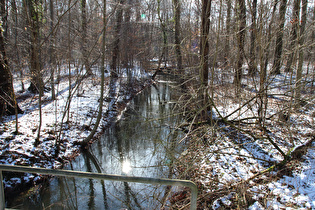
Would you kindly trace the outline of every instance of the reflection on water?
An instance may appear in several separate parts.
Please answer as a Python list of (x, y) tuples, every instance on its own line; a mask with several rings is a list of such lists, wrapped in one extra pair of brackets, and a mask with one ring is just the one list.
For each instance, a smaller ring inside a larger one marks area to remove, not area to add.
[[(169, 178), (174, 178), (172, 165), (174, 157), (181, 152), (180, 146), (176, 143), (182, 134), (174, 128), (179, 118), (173, 113), (175, 104), (170, 102), (175, 100), (178, 95), (175, 90), (179, 88), (170, 85), (166, 82), (160, 82), (151, 87), (146, 89), (140, 94), (136, 96), (125, 113), (120, 121), (110, 128), (106, 130), (101, 139), (91, 146), (90, 150), (84, 153), (69, 165), (68, 169), (80, 171), (99, 172), (110, 174), (121, 174), (133, 176)], [(169, 188), (162, 186), (157, 187), (153, 185), (122, 182), (116, 182), (74, 178), (56, 178), (37, 197), (25, 202), (32, 209), (40, 209), (49, 207), (53, 209), (158, 209), (165, 198), (164, 194), (168, 192)]]
[(122, 172), (127, 175), (130, 171), (132, 169), (131, 166), (130, 161), (128, 160), (124, 160), (122, 163)]

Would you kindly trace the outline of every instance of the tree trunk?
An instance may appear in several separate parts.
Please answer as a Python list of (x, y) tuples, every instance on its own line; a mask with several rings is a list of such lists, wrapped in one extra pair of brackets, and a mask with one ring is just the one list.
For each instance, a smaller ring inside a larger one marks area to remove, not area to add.
[(31, 92), (35, 93), (39, 93), (39, 91), (43, 91), (44, 89), (44, 85), (41, 73), (40, 54), (40, 48), (39, 44), (40, 40), (40, 25), (41, 11), (38, 9), (41, 8), (41, 3), (39, 0), (36, 0), (32, 1), (27, 1), (28, 10), (29, 12), (28, 21), (30, 26), (31, 40), (31, 50), (30, 54), (31, 54), (30, 60), (31, 82), (30, 87), (28, 88)]
[(277, 31), (276, 38), (276, 45), (275, 49), (273, 67), (272, 74), (280, 74), (281, 61), (283, 44), (283, 32), (285, 20), (285, 16), (287, 4), (287, 0), (281, 0), (281, 3), (279, 9), (280, 16), (279, 21), (279, 27)]
[(174, 13), (175, 29), (175, 36), (174, 34), (175, 42), (175, 51), (177, 62), (177, 70), (180, 71), (181, 71), (183, 67), (182, 68), (182, 63), (181, 46), (180, 29), (180, 21), (181, 7), (180, 0), (173, 0)]
[(7, 115), (13, 115), (17, 113), (15, 112), (22, 113), (24, 113), (22, 111), (17, 104), (14, 91), (13, 84), (13, 79), (8, 63), (8, 61), (5, 50), (5, 44), (3, 34), (1, 29), (0, 34), (0, 52), (1, 50), (0, 59), (0, 116)]
[(12, 7), (14, 18), (14, 47), (16, 51), (16, 63), (18, 70), (20, 74), (21, 84), (22, 90), (24, 93), (25, 89), (25, 88), (23, 80), (24, 78), (22, 66), (20, 56), (20, 50), (18, 46), (18, 13), (17, 9), (16, 2), (15, 0), (12, 0)]
[(2, 22), (2, 29), (4, 30), (3, 33), (4, 40), (7, 40), (8, 36), (8, 20), (7, 22), (8, 16), (8, 12), (6, 2), (5, 0), (1, 0), (0, 3), (1, 20)]
[(127, 4), (127, 5), (124, 12), (124, 20), (122, 32), (123, 36), (121, 37), (123, 38), (122, 42), (124, 47), (122, 50), (122, 57), (121, 61), (122, 65), (126, 68), (128, 68), (133, 65), (132, 59), (133, 49), (133, 38), (135, 38), (135, 36), (133, 33), (133, 29), (131, 20), (132, 12), (131, 7), (132, 5), (131, 4)]
[(211, 0), (202, 0), (202, 6), (201, 25), (201, 33), (200, 48), (201, 60), (200, 77), (200, 81), (202, 85), (207, 86), (208, 84), (209, 64), (209, 36), (210, 22), (209, 17), (210, 19)]
[(202, 0), (202, 4), (201, 25), (201, 29), (200, 50), (200, 55), (201, 53), (200, 62), (200, 72), (199, 74), (201, 86), (199, 92), (200, 90), (199, 95), (201, 103), (201, 110), (200, 117), (203, 121), (204, 120), (208, 119), (208, 111), (212, 108), (209, 106), (208, 93), (208, 86), (209, 64), (209, 40), (210, 18), (211, 0)]
[(122, 7), (124, 3), (124, 0), (120, 0), (116, 3), (118, 3), (116, 14), (116, 24), (114, 30), (114, 40), (112, 54), (111, 72), (111, 76), (113, 77), (117, 77), (118, 75), (118, 69), (119, 57), (120, 49), (119, 51), (120, 39), (120, 34), (122, 21), (123, 13), (123, 9)]
[(226, 26), (226, 34), (225, 47), (224, 52), (225, 50), (225, 67), (229, 67), (230, 65), (230, 35), (231, 19), (231, 8), (232, 8), (231, 4), (231, 0), (227, 0), (227, 9)]
[(243, 73), (242, 72), (242, 68), (244, 60), (244, 49), (245, 37), (246, 17), (246, 9), (245, 0), (238, 0), (238, 5), (239, 9), (238, 13), (239, 23), (239, 29), (237, 34), (238, 40), (238, 53), (237, 66), (235, 71), (234, 84), (236, 85), (236, 89), (239, 90), (240, 89), (241, 81)]
[(166, 24), (161, 15), (161, 11), (160, 6), (161, 1), (159, 0), (157, 0), (158, 5), (157, 9), (158, 17), (160, 24), (162, 32), (163, 39), (163, 43), (162, 52), (159, 59), (158, 64), (158, 69), (159, 71), (160, 67), (161, 64), (163, 60), (164, 62), (164, 67), (168, 66), (167, 65), (168, 56), (167, 55), (167, 43), (168, 45), (167, 39), (168, 41), (167, 34), (167, 28)]
[(257, 31), (256, 27), (256, 23), (257, 5), (257, 0), (253, 0), (252, 5), (252, 18), (250, 36), (251, 43), (250, 46), (249, 65), (249, 74), (251, 75), (255, 75), (257, 71), (256, 56), (256, 35)]
[[(274, 20), (275, 13), (278, 2), (275, 2), (272, 10), (272, 14), (268, 28), (267, 34), (267, 40), (264, 34), (263, 36), (263, 29), (262, 25), (264, 20), (261, 13), (260, 20), (260, 24), (259, 37), (258, 39), (259, 41), (260, 66), (260, 82), (258, 94), (258, 115), (259, 125), (261, 125), (261, 127), (264, 127), (265, 119), (265, 113), (267, 105), (268, 100), (267, 99), (267, 91), (265, 83), (266, 83), (267, 70), (267, 66), (269, 58), (269, 50), (272, 39), (272, 27)], [(265, 45), (262, 43), (266, 43)], [(261, 6), (263, 5), (262, 3)]]
[(106, 51), (105, 50), (106, 32), (106, 27), (107, 23), (106, 16), (106, 0), (104, 0), (103, 13), (103, 28), (102, 41), (102, 45), (101, 50), (102, 48), (101, 67), (101, 84), (100, 97), (100, 101), (97, 119), (92, 131), (91, 132), (88, 137), (85, 138), (82, 143), (83, 146), (87, 145), (88, 143), (93, 137), (98, 127), (103, 114), (102, 109), (103, 111), (104, 92), (105, 71), (105, 55)]
[(71, 10), (70, 12), (71, 4), (71, 0), (68, 0), (69, 15), (68, 20), (68, 47), (67, 45), (68, 49), (68, 69), (68, 87), (69, 85), (68, 94), (68, 108), (66, 105), (67, 113), (67, 122), (71, 121), (70, 120), (70, 116), (71, 98), (71, 92), (72, 88), (71, 87), (72, 83), (71, 76), (72, 78), (71, 69), (71, 60), (72, 56), (71, 54), (72, 50), (71, 39)]
[(82, 31), (81, 35), (82, 37), (81, 50), (83, 58), (83, 62), (88, 75), (92, 74), (92, 73), (89, 62), (89, 57), (87, 49), (87, 25), (86, 8), (86, 0), (81, 0), (81, 19), (82, 23), (81, 25)]
[(306, 0), (302, 0), (302, 16), (300, 30), (298, 38), (299, 50), (299, 60), (297, 72), (296, 77), (296, 86), (295, 99), (295, 103), (297, 107), (301, 104), (301, 97), (302, 75), (304, 56), (303, 51), (303, 47), (305, 36), (304, 32), (305, 30), (307, 15), (307, 7), (308, 1)]
[(296, 50), (295, 50), (298, 44), (297, 38), (298, 34), (296, 33), (298, 33), (300, 14), (300, 6), (301, 0), (295, 0), (294, 3), (293, 12), (293, 16), (290, 22), (291, 22), (292, 26), (291, 33), (291, 42), (289, 46), (289, 52), (290, 52), (288, 56), (287, 63), (286, 67), (285, 72), (289, 72), (293, 69), (291, 69), (293, 63), (295, 63), (294, 59)]
[[(51, 88), (52, 100), (55, 100), (56, 97), (55, 94), (54, 77), (56, 65), (55, 50), (55, 38), (54, 40), (55, 35), (53, 34), (51, 34), (50, 41), (49, 51), (50, 57), (50, 68), (51, 73), (50, 77)], [(54, 24), (54, 4), (53, 0), (50, 0), (50, 33), (54, 33), (53, 32)]]

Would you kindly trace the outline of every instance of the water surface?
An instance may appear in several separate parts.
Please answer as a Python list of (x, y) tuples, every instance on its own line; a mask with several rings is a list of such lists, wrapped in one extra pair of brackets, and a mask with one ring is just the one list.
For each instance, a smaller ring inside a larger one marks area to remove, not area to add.
[[(173, 160), (182, 150), (183, 146), (176, 143), (182, 138), (182, 133), (176, 129), (180, 119), (176, 113), (177, 108), (174, 102), (179, 96), (177, 84), (164, 76), (159, 78), (159, 82), (146, 89), (135, 97), (130, 103), (119, 122), (107, 129), (101, 139), (94, 143), (89, 150), (81, 155), (66, 168), (78, 171), (100, 172), (108, 174), (162, 178), (174, 178), (172, 166)], [(145, 184), (93, 180), (78, 178), (55, 178), (46, 188), (23, 203), (24, 209), (41, 209), (45, 208), (58, 209), (158, 209), (161, 207), (166, 190), (166, 186), (156, 186)]]

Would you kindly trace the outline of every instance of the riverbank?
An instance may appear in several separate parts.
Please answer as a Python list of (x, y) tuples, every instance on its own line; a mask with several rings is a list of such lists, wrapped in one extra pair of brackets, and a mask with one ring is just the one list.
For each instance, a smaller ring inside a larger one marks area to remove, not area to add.
[[(83, 79), (78, 86), (78, 78), (72, 77), (71, 91), (69, 92), (69, 84), (68, 76), (65, 71), (61, 78), (56, 85), (56, 100), (51, 100), (51, 92), (46, 92), (42, 99), (43, 103), (42, 108), (42, 124), (39, 145), (34, 146), (38, 131), (39, 119), (38, 96), (27, 91), (23, 92), (17, 80), (14, 84), (18, 102), (24, 113), (18, 115), (18, 136), (15, 132), (16, 121), (14, 116), (3, 117), (0, 126), (1, 131), (0, 136), (0, 164), (19, 165), (58, 169), (62, 168), (80, 153), (80, 147), (78, 144), (87, 137), (95, 124), (98, 108), (100, 92), (100, 77), (95, 74)], [(105, 99), (103, 105), (104, 113), (102, 117), (101, 123), (94, 138), (95, 141), (102, 133), (105, 129), (118, 119), (130, 100), (152, 82), (149, 76), (142, 73), (136, 72), (138, 76), (126, 77), (122, 74), (117, 78), (110, 78), (108, 74), (105, 81)], [(4, 172), (5, 195), (8, 199), (44, 180), (43, 177), (38, 175), (9, 173)], [(70, 101), (70, 109), (68, 113), (66, 108)], [(25, 86), (29, 85), (26, 81)], [(72, 97), (68, 98), (70, 93)]]
[[(291, 73), (278, 75), (270, 78), (265, 105), (264, 120), (263, 124), (259, 124), (259, 100), (254, 80), (259, 82), (259, 78), (247, 77), (243, 78), (242, 89), (239, 93), (235, 94), (233, 84), (229, 81), (233, 81), (233, 75), (226, 75), (227, 79), (220, 83), (214, 83), (213, 104), (213, 121), (199, 122), (194, 113), (199, 113), (195, 109), (198, 99), (194, 98), (199, 86), (189, 88), (191, 93), (181, 103), (185, 110), (189, 110), (186, 115), (190, 120), (180, 127), (188, 133), (182, 141), (187, 141), (188, 147), (176, 162), (175, 173), (179, 179), (188, 179), (196, 183), (199, 189), (198, 204), (198, 209), (315, 209), (315, 150), (315, 103), (310, 83), (303, 93), (303, 105), (296, 107), (292, 107), (291, 87), (285, 82), (290, 81)], [(184, 209), (189, 206), (189, 191), (185, 190), (174, 194), (171, 200), (173, 209)]]

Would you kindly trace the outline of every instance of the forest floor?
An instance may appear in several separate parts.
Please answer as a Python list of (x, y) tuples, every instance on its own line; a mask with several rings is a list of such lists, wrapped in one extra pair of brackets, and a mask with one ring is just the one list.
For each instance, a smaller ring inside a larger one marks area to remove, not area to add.
[[(286, 73), (281, 75), (271, 76), (267, 86), (268, 92), (267, 103), (263, 128), (257, 122), (258, 111), (257, 84), (260, 78), (244, 77), (242, 85), (242, 90), (237, 96), (232, 85), (233, 75), (224, 82), (214, 84), (214, 89), (213, 126), (208, 122), (203, 124), (192, 122), (185, 125), (186, 129), (190, 131), (182, 141), (188, 140), (189, 144), (188, 150), (184, 151), (177, 162), (176, 173), (179, 178), (193, 180), (199, 187), (198, 209), (315, 209), (315, 111), (314, 88), (311, 83), (306, 81), (302, 93), (303, 104), (299, 107), (292, 106), (292, 91), (295, 87), (293, 82), (295, 74)], [(186, 209), (189, 202), (189, 193), (185, 190), (174, 194), (172, 198), (174, 209)], [(284, 158), (280, 150), (287, 156), (288, 161), (283, 162)], [(271, 142), (278, 146), (278, 150)]]
[[(1, 119), (0, 128), (0, 164), (30, 166), (57, 169), (61, 168), (80, 153), (80, 147), (78, 144), (88, 136), (95, 124), (99, 106), (100, 88), (100, 75), (92, 75), (84, 79), (80, 82), (82, 75), (78, 76), (74, 69), (71, 78), (71, 101), (69, 99), (69, 75), (66, 68), (63, 70), (58, 83), (56, 79), (56, 100), (51, 100), (51, 91), (46, 92), (42, 98), (42, 122), (39, 145), (34, 146), (38, 131), (39, 123), (39, 119), (38, 94), (32, 94), (27, 90), (22, 92), (22, 86), (20, 81), (15, 81), (14, 86), (18, 103), (24, 113), (18, 115), (18, 136), (16, 133), (16, 120), (15, 116), (6, 116)], [(151, 78), (144, 72), (133, 72), (133, 77), (127, 80), (127, 75), (123, 74), (117, 78), (112, 78), (106, 73), (105, 86), (102, 120), (97, 130), (94, 140), (98, 139), (104, 129), (119, 119), (120, 115), (132, 98), (151, 83)], [(31, 187), (35, 184), (43, 181), (43, 176), (27, 174), (3, 172), (4, 176), (5, 195), (7, 199)], [(24, 81), (25, 88), (29, 87), (29, 81)], [(70, 109), (68, 114), (66, 107), (70, 101)], [(45, 85), (49, 88), (49, 82)]]

